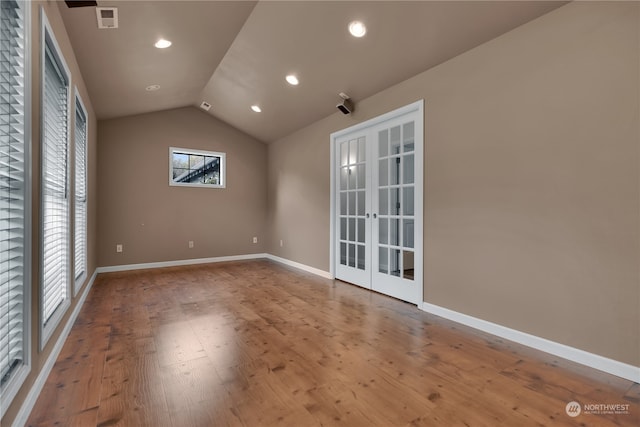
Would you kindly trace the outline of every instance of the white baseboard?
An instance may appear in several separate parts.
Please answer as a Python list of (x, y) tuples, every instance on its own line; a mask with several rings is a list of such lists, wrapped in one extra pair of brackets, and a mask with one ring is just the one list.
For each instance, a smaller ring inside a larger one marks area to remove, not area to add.
[(146, 269), (191, 265), (200, 264), (213, 263), (233, 261), (268, 258), (268, 255), (264, 253), (257, 253), (255, 254), (239, 255), (216, 257), (192, 259), (178, 260), (174, 261), (156, 262), (135, 264), (119, 265), (114, 266), (98, 267), (97, 272), (100, 273), (115, 272)]
[(211, 263), (225, 262), (242, 260), (261, 259), (267, 259), (311, 273), (327, 279), (333, 279), (332, 274), (323, 270), (273, 255), (266, 253), (251, 254), (228, 256), (205, 258), (158, 262), (109, 266), (96, 268), (97, 273), (117, 272), (144, 269), (148, 269)]
[(635, 382), (640, 384), (640, 367), (634, 366), (549, 340), (480, 319), (429, 303), (423, 302), (420, 308), (424, 311), (500, 337), (583, 365)]
[(270, 254), (265, 254), (266, 258), (276, 262), (302, 270), (319, 276), (328, 279), (334, 279), (333, 275), (329, 272), (313, 267), (300, 263), (283, 258)]
[(37, 377), (14, 420), (13, 427), (21, 427), (25, 425), (34, 406), (59, 355), (78, 315), (95, 280), (98, 273), (96, 269), (78, 300), (73, 311), (68, 319), (49, 356), (42, 367)]

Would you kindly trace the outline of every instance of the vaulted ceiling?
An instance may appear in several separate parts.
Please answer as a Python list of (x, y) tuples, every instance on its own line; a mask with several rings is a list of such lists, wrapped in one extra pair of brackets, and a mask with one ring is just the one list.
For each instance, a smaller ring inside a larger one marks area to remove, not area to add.
[[(118, 29), (98, 29), (95, 7), (68, 8), (60, 2), (60, 9), (98, 119), (113, 118), (191, 105), (199, 106), (203, 100), (211, 104), (210, 114), (258, 139), (268, 143), (335, 112), (339, 92), (345, 92), (356, 102), (473, 48), (564, 4), (558, 1), (263, 1), (97, 1), (100, 7), (114, 6), (118, 8), (119, 25)], [(348, 23), (360, 19), (368, 28), (365, 36), (357, 39), (348, 33)], [(162, 37), (173, 43), (167, 49), (156, 49), (153, 44)], [(284, 80), (287, 74), (296, 74), (301, 84), (292, 87)], [(160, 85), (159, 91), (145, 91), (149, 85)], [(249, 108), (258, 104), (263, 112), (257, 113)]]

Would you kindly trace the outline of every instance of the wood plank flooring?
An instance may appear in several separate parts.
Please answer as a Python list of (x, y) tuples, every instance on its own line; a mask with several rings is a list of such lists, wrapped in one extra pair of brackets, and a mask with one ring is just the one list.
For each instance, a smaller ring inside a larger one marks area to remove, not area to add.
[[(376, 426), (640, 426), (640, 385), (535, 351), (424, 313), (411, 305), (337, 281), (327, 280), (267, 261), (258, 260), (107, 274), (99, 275), (29, 418), (28, 426), (175, 426), (280, 426), (303, 427), (325, 426), (366, 427)], [(565, 406), (574, 400), (583, 404), (629, 404), (628, 414), (567, 416)]]

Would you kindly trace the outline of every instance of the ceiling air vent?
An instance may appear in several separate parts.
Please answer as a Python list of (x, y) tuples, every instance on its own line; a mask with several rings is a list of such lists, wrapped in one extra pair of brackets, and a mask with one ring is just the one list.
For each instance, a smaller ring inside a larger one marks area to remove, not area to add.
[(66, 5), (70, 8), (83, 7), (93, 7), (97, 6), (97, 1), (93, 0), (65, 0)]
[(209, 111), (212, 105), (205, 101), (203, 101), (199, 107), (206, 111)]
[(98, 28), (101, 29), (109, 29), (118, 28), (118, 12), (116, 7), (97, 7), (96, 9)]

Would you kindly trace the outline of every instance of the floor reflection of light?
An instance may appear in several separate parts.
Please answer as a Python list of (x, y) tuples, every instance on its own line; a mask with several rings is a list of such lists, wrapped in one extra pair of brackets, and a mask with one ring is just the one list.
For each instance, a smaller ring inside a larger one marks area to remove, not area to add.
[(239, 349), (236, 341), (238, 338), (238, 332), (235, 327), (237, 320), (235, 320), (227, 313), (216, 313), (198, 317), (190, 320), (189, 322), (196, 336), (215, 368), (224, 368), (235, 365), (240, 357), (238, 357)]

